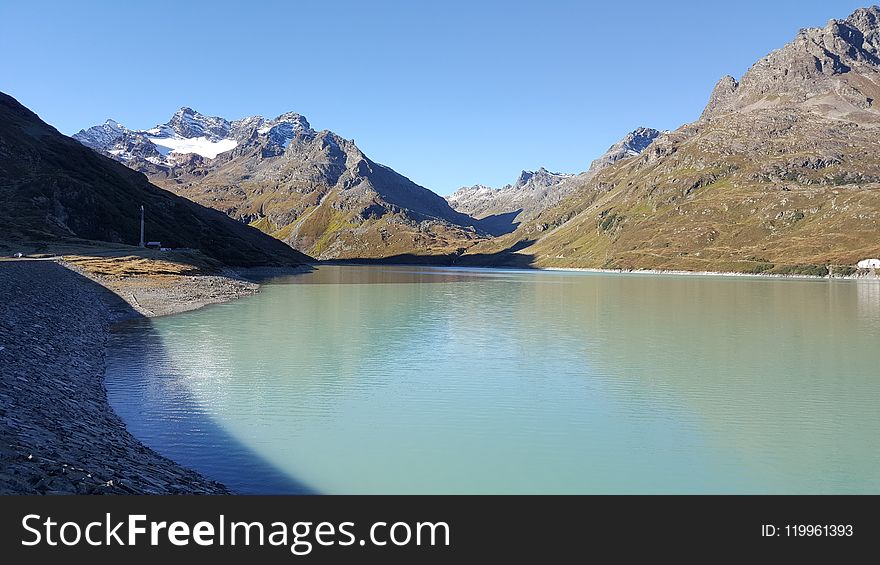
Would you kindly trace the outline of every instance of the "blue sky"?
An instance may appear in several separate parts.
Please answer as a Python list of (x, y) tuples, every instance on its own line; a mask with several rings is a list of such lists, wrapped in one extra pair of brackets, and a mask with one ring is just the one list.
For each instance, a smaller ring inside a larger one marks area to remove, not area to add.
[(698, 117), (716, 80), (726, 73), (739, 78), (757, 58), (791, 40), (800, 27), (822, 26), (831, 18), (843, 18), (865, 2), (817, 0), (706, 3), (702, 2), (614, 2), (591, 6), (585, 2), (456, 2), (283, 1), (275, 2), (50, 2), (1, 0), (0, 13), (0, 87), (67, 135), (111, 117), (132, 128), (147, 128), (167, 120), (180, 105), (232, 119), (257, 114), (273, 117), (288, 110), (304, 114), (315, 129), (329, 129), (354, 140), (366, 154), (441, 194), (475, 183), (499, 186), (513, 181), (521, 169), (545, 168), (565, 172), (579, 172), (616, 140), (639, 125), (671, 130)]

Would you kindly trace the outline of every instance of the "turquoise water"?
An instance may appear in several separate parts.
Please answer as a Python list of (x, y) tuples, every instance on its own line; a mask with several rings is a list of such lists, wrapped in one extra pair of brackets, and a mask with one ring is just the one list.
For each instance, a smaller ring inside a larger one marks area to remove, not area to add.
[(726, 277), (628, 275), (407, 267), (321, 267), (312, 273), (273, 280), (259, 295), (189, 313), (117, 326), (109, 349), (106, 385), (111, 403), (137, 437), (158, 451), (242, 492), (394, 493), (880, 493), (880, 281), (785, 280)]

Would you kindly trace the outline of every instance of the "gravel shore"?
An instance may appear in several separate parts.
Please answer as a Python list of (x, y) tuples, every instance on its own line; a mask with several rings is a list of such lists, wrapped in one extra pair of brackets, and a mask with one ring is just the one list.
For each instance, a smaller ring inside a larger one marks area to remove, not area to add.
[(222, 276), (180, 277), (173, 285), (159, 284), (145, 276), (142, 280), (96, 281), (53, 261), (0, 261), (0, 493), (60, 494), (65, 493), (165, 494), (178, 493), (228, 493), (226, 488), (153, 452), (132, 436), (108, 404), (103, 382), (105, 349), (111, 324), (131, 317), (168, 314), (256, 292), (259, 286), (229, 272)]

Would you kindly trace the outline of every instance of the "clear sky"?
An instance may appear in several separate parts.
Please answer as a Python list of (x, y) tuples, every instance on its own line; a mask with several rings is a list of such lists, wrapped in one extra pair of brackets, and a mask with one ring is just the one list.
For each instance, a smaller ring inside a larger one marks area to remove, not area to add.
[(147, 128), (166, 121), (180, 105), (232, 119), (258, 114), (271, 117), (290, 110), (304, 114), (315, 129), (329, 129), (355, 141), (367, 155), (441, 194), (476, 183), (498, 186), (514, 181), (520, 170), (542, 167), (561, 172), (580, 172), (611, 144), (638, 125), (670, 130), (698, 117), (715, 82), (726, 73), (739, 78), (755, 60), (792, 39), (800, 27), (822, 26), (831, 18), (843, 18), (867, 1), (805, 0), (714, 2), (625, 2), (501, 1), (386, 2), (354, 1), (243, 1), (53, 2), (0, 0), (0, 87), (67, 135), (111, 117), (133, 129)]

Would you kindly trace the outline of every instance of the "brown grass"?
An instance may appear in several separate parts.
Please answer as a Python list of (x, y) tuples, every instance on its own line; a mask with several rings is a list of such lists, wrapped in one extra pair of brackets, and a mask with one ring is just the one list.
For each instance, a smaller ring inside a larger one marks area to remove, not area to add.
[(115, 278), (120, 278), (144, 276), (171, 275), (175, 276), (200, 274), (201, 269), (190, 264), (179, 262), (140, 257), (132, 255), (121, 257), (93, 257), (72, 255), (63, 257), (63, 260), (96, 276)]

